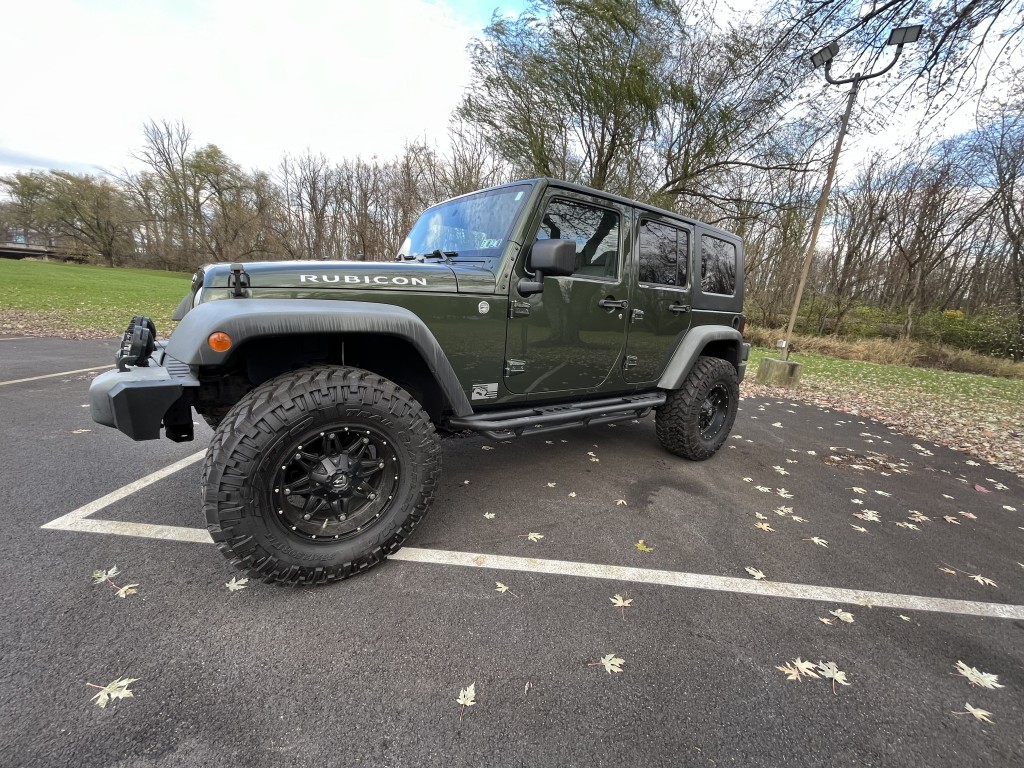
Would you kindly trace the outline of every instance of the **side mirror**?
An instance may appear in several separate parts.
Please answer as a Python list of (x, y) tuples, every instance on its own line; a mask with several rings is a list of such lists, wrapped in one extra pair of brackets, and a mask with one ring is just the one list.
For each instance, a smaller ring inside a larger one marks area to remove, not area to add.
[(542, 292), (545, 276), (569, 276), (575, 271), (576, 259), (576, 244), (573, 240), (549, 239), (536, 241), (532, 246), (527, 262), (528, 268), (534, 272), (534, 279), (530, 280), (526, 278), (521, 279), (517, 287), (520, 294), (524, 296)]

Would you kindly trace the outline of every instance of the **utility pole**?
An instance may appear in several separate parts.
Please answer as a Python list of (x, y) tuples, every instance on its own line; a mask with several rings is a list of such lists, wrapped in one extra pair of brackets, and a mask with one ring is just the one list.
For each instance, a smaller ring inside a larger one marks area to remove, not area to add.
[[(916, 42), (922, 29), (921, 25), (896, 28), (891, 32), (886, 45), (897, 45), (893, 60), (885, 67), (877, 72), (864, 74), (858, 73), (847, 79), (833, 79), (831, 74), (832, 61), (839, 51), (839, 45), (834, 41), (811, 56), (811, 63), (815, 67), (825, 64), (824, 74), (827, 82), (834, 85), (852, 84), (824, 184), (820, 195), (812, 224), (808, 248), (806, 253), (783, 344), (783, 361), (788, 363), (791, 346), (791, 338), (812, 262), (821, 223), (827, 205), (838, 160), (847, 130), (850, 116), (862, 82), (883, 75), (894, 67), (901, 54), (905, 44)], [(791, 370), (787, 378), (793, 379), (794, 375)]]

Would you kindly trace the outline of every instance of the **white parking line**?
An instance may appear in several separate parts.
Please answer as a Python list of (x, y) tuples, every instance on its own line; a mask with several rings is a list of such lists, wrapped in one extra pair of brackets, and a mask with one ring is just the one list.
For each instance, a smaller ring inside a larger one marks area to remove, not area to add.
[[(905, 594), (846, 589), (823, 586), (767, 581), (693, 573), (638, 568), (568, 561), (406, 547), (388, 558), (396, 561), (579, 577), (762, 596), (847, 604), (868, 603), (873, 606), (912, 611), (924, 611), (1016, 620), (1024, 620), (1024, 606), (948, 599)], [(193, 543), (213, 543), (206, 529), (86, 518), (139, 490), (197, 462), (205, 455), (205, 451), (199, 451), (41, 526), (48, 529), (120, 535)]]
[(101, 370), (114, 367), (108, 364), (96, 366), (90, 368), (73, 370), (19, 379), (0, 382), (0, 386), (10, 385), (63, 376), (74, 374)]
[(40, 527), (48, 529), (66, 529), (70, 523), (81, 520), (150, 485), (202, 459), (207, 451), (202, 450), (188, 456), (172, 464), (124, 486), (101, 497), (61, 517), (47, 523)]

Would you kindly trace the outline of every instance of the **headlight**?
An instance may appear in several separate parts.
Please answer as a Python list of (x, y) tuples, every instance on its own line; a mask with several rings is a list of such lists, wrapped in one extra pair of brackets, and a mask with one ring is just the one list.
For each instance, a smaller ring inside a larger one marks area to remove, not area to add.
[(124, 371), (128, 365), (137, 366), (145, 365), (155, 348), (156, 331), (154, 323), (149, 318), (141, 316), (135, 316), (124, 333), (116, 358), (118, 370)]

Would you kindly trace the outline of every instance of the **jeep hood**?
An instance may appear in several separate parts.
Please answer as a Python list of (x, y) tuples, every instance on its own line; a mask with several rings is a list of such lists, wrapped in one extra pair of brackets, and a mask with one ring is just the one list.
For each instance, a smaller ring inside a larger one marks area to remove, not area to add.
[[(283, 261), (246, 263), (242, 266), (248, 275), (250, 289), (286, 289), (296, 291), (354, 290), (494, 293), (495, 277), (493, 273), (476, 264), (342, 261)], [(205, 278), (203, 282), (205, 288), (229, 288), (230, 265), (225, 263), (204, 266)]]

